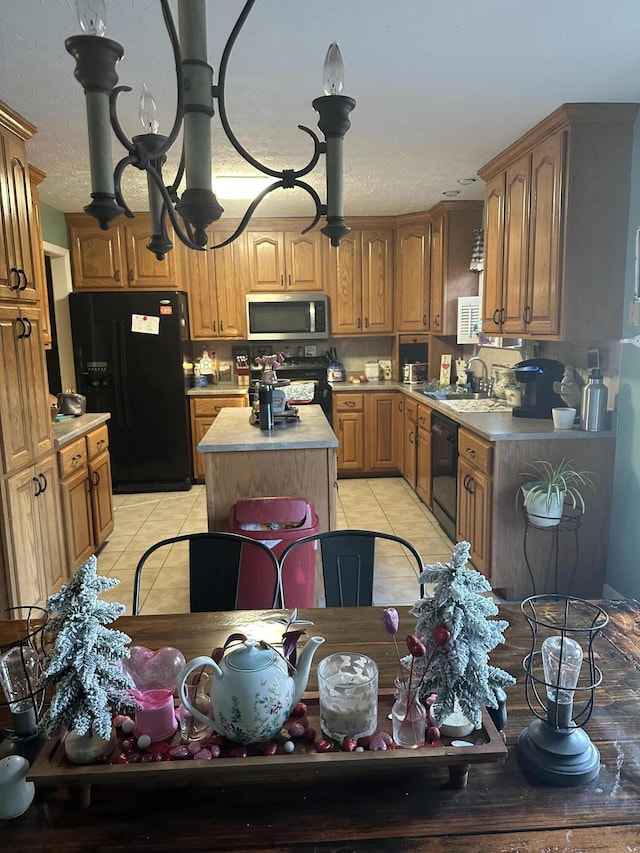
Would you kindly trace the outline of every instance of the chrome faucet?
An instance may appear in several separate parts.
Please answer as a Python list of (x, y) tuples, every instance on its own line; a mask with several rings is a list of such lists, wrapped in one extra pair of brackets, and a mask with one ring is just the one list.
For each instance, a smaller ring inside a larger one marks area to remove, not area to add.
[(486, 363), (478, 356), (473, 356), (468, 359), (464, 370), (471, 370), (470, 366), (474, 361), (478, 361), (482, 366), (483, 373), (482, 376), (483, 379), (488, 380), (488, 371)]
[(487, 364), (478, 356), (473, 356), (468, 359), (465, 367), (465, 371), (473, 373), (471, 366), (473, 362), (479, 362), (482, 367), (482, 377), (478, 382), (476, 379), (474, 373), (474, 378), (472, 380), (472, 391), (490, 392), (492, 390), (489, 385)]

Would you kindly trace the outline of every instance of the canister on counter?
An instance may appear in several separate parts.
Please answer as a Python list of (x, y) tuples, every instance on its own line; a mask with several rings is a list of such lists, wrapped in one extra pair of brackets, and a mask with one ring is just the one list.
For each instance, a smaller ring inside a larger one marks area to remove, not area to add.
[(340, 382), (344, 380), (344, 371), (343, 364), (339, 362), (330, 362), (327, 367), (327, 378), (329, 382)]

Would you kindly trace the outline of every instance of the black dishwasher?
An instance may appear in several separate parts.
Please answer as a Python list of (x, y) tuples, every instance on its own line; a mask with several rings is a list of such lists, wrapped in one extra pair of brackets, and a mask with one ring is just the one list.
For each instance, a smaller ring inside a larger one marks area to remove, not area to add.
[(431, 466), (432, 488), (432, 507), (434, 515), (440, 525), (452, 542), (456, 541), (457, 470), (458, 452), (458, 424), (444, 415), (434, 411), (432, 415), (431, 429), (432, 433), (432, 451)]

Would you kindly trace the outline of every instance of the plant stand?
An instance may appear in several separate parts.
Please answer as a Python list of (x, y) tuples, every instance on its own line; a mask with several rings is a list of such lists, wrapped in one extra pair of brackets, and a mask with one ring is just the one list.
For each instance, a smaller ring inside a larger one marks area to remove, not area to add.
[[(562, 515), (557, 525), (550, 527), (540, 527), (535, 524), (535, 517), (533, 517), (523, 509), (525, 523), (523, 548), (525, 561), (531, 582), (532, 594), (553, 592), (555, 595), (560, 594), (559, 585), (559, 562), (560, 534), (573, 534), (574, 552), (573, 568), (570, 573), (567, 588), (564, 592), (569, 595), (577, 569), (579, 558), (579, 547), (578, 532), (582, 524), (583, 513), (565, 504)], [(550, 556), (550, 562), (553, 566), (554, 574), (554, 590), (537, 590), (535, 577), (530, 560), (530, 552), (534, 552), (529, 538), (533, 536), (533, 544), (537, 540), (535, 534), (552, 535), (552, 542)]]

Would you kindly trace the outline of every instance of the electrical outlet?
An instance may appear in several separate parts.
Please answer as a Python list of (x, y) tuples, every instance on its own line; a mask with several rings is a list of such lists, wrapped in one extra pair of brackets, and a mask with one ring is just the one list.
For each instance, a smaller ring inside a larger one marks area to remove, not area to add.
[(631, 301), (629, 311), (629, 326), (640, 326), (640, 300), (635, 299)]

